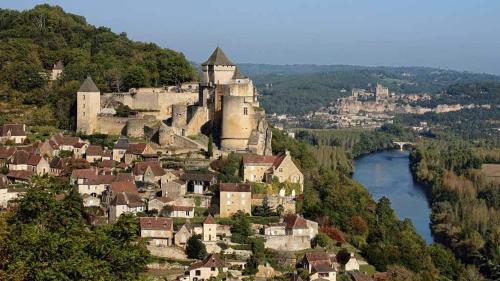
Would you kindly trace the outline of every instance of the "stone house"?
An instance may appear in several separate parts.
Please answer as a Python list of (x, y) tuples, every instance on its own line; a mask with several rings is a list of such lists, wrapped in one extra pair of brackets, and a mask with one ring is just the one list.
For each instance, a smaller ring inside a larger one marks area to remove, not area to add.
[(115, 222), (119, 218), (121, 214), (126, 213), (131, 213), (136, 214), (145, 211), (144, 204), (141, 197), (137, 193), (119, 192), (114, 195), (114, 196), (110, 203), (109, 210), (109, 222)]
[(26, 128), (25, 124), (4, 124), (4, 125), (0, 127), (0, 143), (5, 143), (8, 141), (12, 141), (10, 142), (17, 144), (23, 144), (27, 136), (25, 132)]
[(194, 206), (183, 206), (173, 205), (172, 208), (172, 210), (170, 214), (170, 217), (175, 218), (193, 218), (194, 216)]
[(8, 164), (8, 163), (10, 159), (14, 154), (16, 152), (16, 148), (15, 147), (11, 147), (3, 146), (0, 145), (0, 165), (3, 165)]
[(32, 171), (20, 170), (12, 170), (6, 175), (9, 180), (14, 183), (21, 183), (26, 184), (30, 181), (32, 176), (34, 175)]
[(28, 171), (28, 161), (30, 157), (29, 153), (23, 150), (16, 150), (9, 160), (9, 171), (19, 171), (23, 170), (24, 171)]
[(115, 180), (115, 176), (111, 175), (93, 175), (86, 178), (81, 182), (77, 184), (78, 193), (82, 195), (86, 194), (95, 197), (100, 196), (113, 184)]
[(185, 195), (187, 190), (186, 186), (186, 182), (185, 182), (181, 180), (176, 180), (165, 182), (162, 179), (161, 184), (162, 196), (168, 196), (174, 198), (181, 197)]
[(127, 138), (125, 137), (120, 137), (115, 144), (112, 151), (112, 159), (115, 161), (120, 162), (124, 160), (126, 151), (129, 146), (129, 143)]
[(71, 185), (80, 184), (84, 183), (84, 181), (98, 174), (98, 170), (96, 168), (92, 167), (91, 168), (81, 169), (73, 169), (70, 176), (70, 183)]
[(38, 155), (30, 155), (30, 156), (27, 162), (27, 171), (31, 171), (35, 174), (41, 175), (48, 174), (50, 171), (50, 165), (48, 161), (45, 157)]
[(136, 181), (141, 181), (147, 183), (158, 184), (159, 186), (161, 179), (165, 174), (165, 172), (161, 166), (160, 162), (152, 161), (146, 161), (144, 162), (136, 162), (132, 170)]
[(168, 204), (174, 201), (174, 199), (170, 197), (163, 196), (161, 197), (157, 197), (150, 200), (149, 199), (148, 206), (148, 211), (157, 210), (159, 214), (165, 206), (170, 205), (172, 204)]
[(274, 223), (264, 226), (264, 235), (269, 236), (275, 236), (282, 235), (282, 236), (286, 235), (286, 224), (284, 223)]
[(211, 214), (209, 214), (203, 223), (203, 241), (206, 242), (216, 242), (217, 240), (217, 224)]
[(85, 155), (86, 160), (90, 163), (94, 163), (98, 161), (109, 160), (111, 160), (112, 155), (111, 151), (105, 150), (100, 146), (94, 145), (89, 145), (86, 150)]
[(223, 262), (217, 254), (211, 254), (202, 261), (196, 262), (189, 266), (185, 273), (186, 278), (182, 280), (193, 281), (204, 281), (209, 280), (212, 278), (216, 278), (220, 273), (229, 271), (225, 262)]
[(295, 183), (300, 185), (303, 190), (304, 177), (301, 171), (297, 167), (293, 161), (289, 151), (284, 151), (286, 152), (275, 156), (270, 156), (248, 155), (243, 156), (241, 166), (241, 173), (245, 181), (250, 182), (258, 182), (271, 183), (273, 178), (276, 177), (281, 183), (287, 181), (291, 183)]
[(356, 258), (353, 252), (350, 254), (350, 258), (348, 261), (345, 265), (344, 267), (345, 271), (349, 272), (352, 271), (359, 271), (360, 267), (359, 263)]
[(57, 149), (60, 151), (69, 151), (73, 152), (75, 158), (81, 158), (85, 153), (86, 149), (88, 145), (87, 143), (82, 141), (79, 137), (75, 137), (65, 136), (61, 134), (59, 134), (52, 136), (52, 138), (48, 141), (52, 141), (53, 145), (57, 145)]
[(238, 212), (238, 210), (251, 215), (251, 188), (249, 184), (225, 183), (220, 183), (220, 218), (229, 217)]
[(68, 158), (61, 158), (57, 156), (51, 160), (49, 164), (50, 168), (50, 174), (57, 176), (61, 175), (62, 173), (68, 169), (68, 163), (70, 159)]
[(53, 157), (56, 155), (55, 152), (54, 146), (47, 140), (42, 142), (39, 141), (33, 144), (33, 148), (34, 147), (38, 150), (38, 154), (43, 156), (46, 157), (52, 158)]
[(296, 236), (308, 236), (312, 240), (318, 233), (318, 224), (313, 221), (305, 219), (299, 215), (295, 214), (289, 214), (284, 217), (285, 228), (287, 235)]
[(198, 194), (203, 194), (207, 192), (209, 188), (217, 182), (215, 174), (207, 173), (186, 173), (181, 176), (181, 180), (185, 181), (187, 188), (187, 192)]
[(141, 159), (144, 154), (151, 154), (148, 152), (152, 152), (152, 151), (151, 147), (147, 144), (143, 143), (130, 143), (127, 148), (125, 152), (125, 163), (129, 164), (133, 162)]
[(3, 208), (7, 208), (9, 204), (10, 201), (13, 200), (17, 199), (20, 195), (26, 192), (26, 188), (21, 188), (9, 187), (9, 183), (7, 177), (5, 176), (0, 176), (0, 209)]
[(157, 217), (140, 217), (140, 234), (142, 238), (146, 238), (150, 239), (149, 242), (150, 245), (159, 246), (171, 246), (173, 243), (174, 234), (173, 236), (173, 221), (171, 218)]
[(181, 248), (185, 248), (188, 240), (190, 239), (193, 234), (193, 230), (190, 224), (186, 223), (175, 233), (174, 237), (174, 241), (175, 245), (181, 247)]
[(309, 252), (305, 254), (302, 263), (303, 268), (309, 272), (310, 280), (322, 280), (336, 281), (336, 271), (333, 267), (332, 261), (330, 256), (325, 252)]

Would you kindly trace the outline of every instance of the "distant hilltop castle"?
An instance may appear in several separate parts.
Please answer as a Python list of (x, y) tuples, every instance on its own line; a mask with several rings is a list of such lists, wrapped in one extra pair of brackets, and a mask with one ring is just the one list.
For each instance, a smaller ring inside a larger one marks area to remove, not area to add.
[[(237, 66), (227, 58), (221, 48), (217, 47), (207, 61), (202, 64), (202, 80), (199, 84), (195, 83), (185, 83), (181, 85), (158, 88), (147, 88), (131, 89), (127, 92), (121, 93), (106, 93), (102, 94), (90, 77), (84, 81), (77, 93), (77, 132), (88, 134), (99, 133), (117, 135), (127, 135), (131, 137), (144, 137), (157, 142), (160, 146), (169, 147), (182, 146), (193, 142), (189, 137), (200, 134), (211, 135), (222, 151), (248, 152), (264, 155), (271, 155), (271, 131), (266, 120), (264, 111), (259, 107), (256, 90), (251, 80), (242, 74)], [(121, 105), (125, 105), (138, 113), (128, 117), (116, 117), (116, 109)]]

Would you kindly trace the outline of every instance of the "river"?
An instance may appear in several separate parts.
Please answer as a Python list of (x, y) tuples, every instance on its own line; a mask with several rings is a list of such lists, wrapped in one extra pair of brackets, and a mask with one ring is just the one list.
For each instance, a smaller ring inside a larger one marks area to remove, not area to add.
[(355, 168), (353, 178), (365, 186), (372, 195), (375, 201), (384, 196), (390, 199), (392, 207), (401, 219), (407, 218), (411, 219), (418, 233), (425, 239), (428, 244), (432, 243), (432, 238), (429, 225), (430, 221), (430, 208), (424, 190), (418, 183), (414, 182), (409, 166), (408, 151), (390, 150), (373, 153), (363, 156), (355, 160)]

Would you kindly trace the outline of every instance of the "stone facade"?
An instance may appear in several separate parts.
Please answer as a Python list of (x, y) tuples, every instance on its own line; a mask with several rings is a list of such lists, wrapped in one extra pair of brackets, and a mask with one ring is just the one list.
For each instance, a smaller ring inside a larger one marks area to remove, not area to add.
[(239, 211), (249, 214), (251, 214), (251, 190), (249, 184), (242, 184), (220, 183), (220, 218), (229, 217), (235, 214)]

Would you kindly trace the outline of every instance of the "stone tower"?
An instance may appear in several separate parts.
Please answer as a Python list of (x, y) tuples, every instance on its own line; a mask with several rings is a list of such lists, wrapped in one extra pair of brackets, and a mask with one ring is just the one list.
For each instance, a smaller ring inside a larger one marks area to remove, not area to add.
[(77, 92), (77, 130), (75, 131), (85, 134), (92, 134), (97, 131), (97, 123), (98, 115), (100, 112), (100, 92), (90, 76), (85, 79), (85, 80)]
[(64, 69), (64, 66), (61, 60), (58, 60), (54, 65), (51, 74), (51, 81), (53, 81), (57, 80), (61, 76)]
[(226, 84), (231, 82), (233, 76), (236, 69), (236, 65), (228, 59), (224, 53), (221, 48), (217, 47), (207, 61), (202, 64), (202, 70), (203, 74), (202, 77), (203, 83), (210, 84)]

